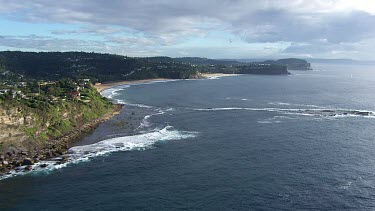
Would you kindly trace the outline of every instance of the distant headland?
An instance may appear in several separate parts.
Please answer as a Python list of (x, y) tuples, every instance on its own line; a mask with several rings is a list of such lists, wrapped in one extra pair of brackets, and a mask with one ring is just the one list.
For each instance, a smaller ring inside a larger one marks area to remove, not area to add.
[(234, 60), (221, 60), (196, 57), (171, 58), (169, 57), (131, 57), (111, 54), (107, 54), (80, 52), (32, 52), (10, 51), (0, 52), (0, 80), (8, 80), (11, 78), (15, 79), (20, 77), (38, 80), (57, 80), (64, 77), (76, 79), (86, 78), (90, 79), (93, 83), (100, 82), (99, 83), (128, 80), (139, 80), (157, 78), (186, 79), (199, 77), (199, 73), (222, 73), (275, 75), (276, 74), (285, 75), (289, 74), (288, 70), (293, 70), (297, 69), (306, 70), (311, 69), (310, 65), (306, 60), (298, 59), (283, 59), (275, 61), (269, 60), (262, 62), (241, 62)]
[(267, 60), (261, 63), (272, 64), (281, 65), (286, 66), (288, 70), (312, 70), (310, 62), (309, 64), (305, 59), (290, 58), (286, 59), (272, 60)]

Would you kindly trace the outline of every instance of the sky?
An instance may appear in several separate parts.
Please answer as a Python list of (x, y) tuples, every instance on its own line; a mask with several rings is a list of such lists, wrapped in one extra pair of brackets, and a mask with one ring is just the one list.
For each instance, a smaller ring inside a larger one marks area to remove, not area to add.
[(0, 50), (45, 51), (82, 51), (117, 54), (137, 57), (154, 56), (224, 58), (238, 59), (251, 58), (284, 58), (288, 57), (309, 58), (325, 58), (330, 59), (347, 58), (363, 60), (375, 60), (375, 0), (369, 0), (110, 0), (0, 0)]

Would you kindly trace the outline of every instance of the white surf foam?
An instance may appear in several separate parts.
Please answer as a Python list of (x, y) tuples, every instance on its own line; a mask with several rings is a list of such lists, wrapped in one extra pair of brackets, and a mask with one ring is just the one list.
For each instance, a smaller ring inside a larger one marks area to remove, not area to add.
[(297, 104), (285, 102), (270, 102), (267, 104), (271, 105), (275, 105), (288, 106), (298, 106), (307, 107), (320, 108), (324, 108), (321, 106), (309, 104)]
[[(18, 170), (12, 170), (9, 174), (1, 176), (0, 180), (20, 175), (31, 174), (46, 173), (74, 164), (88, 161), (95, 157), (107, 155), (114, 152), (137, 150), (145, 150), (153, 147), (155, 143), (163, 141), (168, 141), (186, 139), (196, 137), (198, 133), (196, 132), (174, 130), (172, 126), (168, 126), (162, 129), (156, 129), (152, 132), (130, 136), (112, 138), (88, 145), (74, 147), (70, 148), (68, 154), (63, 155), (67, 157), (67, 162), (63, 164), (59, 164), (58, 162), (61, 157), (56, 160), (46, 161), (42, 161), (33, 165), (31, 171), (24, 171), (25, 166), (20, 167)], [(46, 167), (41, 167), (46, 164)]]
[(176, 110), (173, 108), (168, 108), (166, 109), (155, 109), (156, 113), (151, 114), (144, 116), (143, 120), (141, 121), (139, 126), (135, 129), (138, 130), (152, 126), (151, 125), (151, 123), (149, 121), (150, 118), (154, 116), (166, 114), (164, 113)]
[(226, 97), (225, 100), (229, 100), (240, 101), (251, 101), (251, 99), (245, 98), (231, 97)]
[(216, 80), (221, 78), (223, 76), (209, 76), (205, 78), (208, 80)]
[(309, 116), (329, 119), (338, 118), (358, 117), (371, 118), (375, 118), (375, 112), (373, 111), (362, 110), (354, 109), (344, 109), (338, 108), (340, 109), (328, 108), (307, 108), (309, 109), (303, 108), (253, 108), (233, 107), (225, 107), (221, 108), (206, 108), (192, 109), (198, 111), (228, 111), (235, 110), (258, 111), (262, 111), (275, 112), (283, 114), (292, 115), (305, 116)]
[(292, 105), (290, 103), (278, 102), (271, 102), (267, 104), (274, 105)]
[(109, 99), (113, 99), (114, 97), (118, 95), (118, 92), (123, 90), (131, 86), (129, 85), (119, 85), (121, 86), (116, 86), (105, 90), (101, 92), (101, 95)]
[(135, 129), (137, 130), (148, 127), (152, 124), (149, 121), (149, 119), (153, 116), (155, 116), (165, 114), (165, 112), (170, 111), (172, 110), (170, 109), (168, 109), (164, 110), (161, 109), (157, 110), (157, 113), (155, 113), (144, 116), (143, 120), (141, 121), (139, 126)]
[(127, 84), (118, 85), (102, 91), (101, 93), (103, 96), (111, 98), (116, 92), (123, 90), (130, 87), (131, 86), (144, 85), (156, 83), (162, 83), (175, 81), (184, 80), (182, 79), (170, 79), (166, 80), (164, 79), (162, 80), (157, 80), (146, 82), (139, 82), (135, 83)]
[(151, 108), (151, 106), (140, 104), (133, 104), (125, 102), (123, 99), (116, 99), (116, 96), (118, 96), (120, 91), (124, 90), (132, 86), (143, 85), (158, 83), (163, 83), (177, 81), (182, 80), (184, 79), (170, 79), (166, 80), (162, 79), (164, 80), (157, 80), (146, 82), (142, 82), (129, 84), (125, 84), (112, 87), (108, 89), (102, 91), (101, 94), (102, 96), (112, 100), (119, 104), (124, 104), (128, 105), (141, 107), (146, 108)]
[(133, 106), (142, 108), (146, 108), (150, 109), (154, 107), (151, 106), (142, 104), (126, 103), (128, 102), (123, 101), (125, 105)]
[(270, 124), (277, 123), (281, 123), (281, 121), (273, 121), (263, 120), (261, 121), (257, 121), (258, 123), (263, 124)]
[[(217, 75), (207, 76), (203, 79), (210, 80), (215, 80), (219, 79), (223, 77), (229, 77), (238, 76), (242, 74), (224, 74), (222, 75)], [(199, 78), (198, 80), (200, 80)]]

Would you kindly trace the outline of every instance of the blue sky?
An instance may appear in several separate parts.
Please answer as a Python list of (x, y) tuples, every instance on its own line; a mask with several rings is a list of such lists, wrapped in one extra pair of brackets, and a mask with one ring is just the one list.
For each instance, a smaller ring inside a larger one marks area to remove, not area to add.
[(61, 1), (39, 0), (0, 0), (0, 50), (47, 51), (91, 51), (132, 56), (169, 56), (173, 57), (194, 56), (213, 58), (280, 58), (289, 57), (312, 58), (346, 58), (372, 60), (375, 55), (375, 2), (371, 0), (309, 0), (265, 0), (261, 1), (241, 0), (192, 0), (188, 1), (172, 0), (114, 0), (110, 1), (94, 0), (67, 0)]

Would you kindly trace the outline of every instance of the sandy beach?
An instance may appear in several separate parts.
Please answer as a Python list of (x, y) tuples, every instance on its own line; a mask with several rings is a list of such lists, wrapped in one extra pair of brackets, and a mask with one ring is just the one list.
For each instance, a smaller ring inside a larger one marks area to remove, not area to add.
[[(105, 90), (114, 86), (124, 85), (129, 84), (143, 83), (155, 81), (166, 80), (171, 80), (173, 79), (161, 78), (155, 78), (153, 79), (135, 80), (128, 81), (130, 80), (128, 80), (110, 83), (106, 83), (94, 85), (95, 88), (100, 92), (104, 91)], [(233, 76), (233, 74), (214, 73), (203, 73), (200, 75), (202, 78), (203, 79), (213, 77), (220, 77), (229, 76)]]
[(116, 82), (110, 83), (97, 84), (93, 86), (99, 91), (97, 92), (101, 92), (105, 90), (114, 86), (124, 85), (129, 84), (143, 83), (155, 81), (165, 80), (169, 80), (170, 79), (162, 78), (157, 78), (153, 79), (149, 79), (139, 80), (134, 80), (130, 81), (128, 80)]

